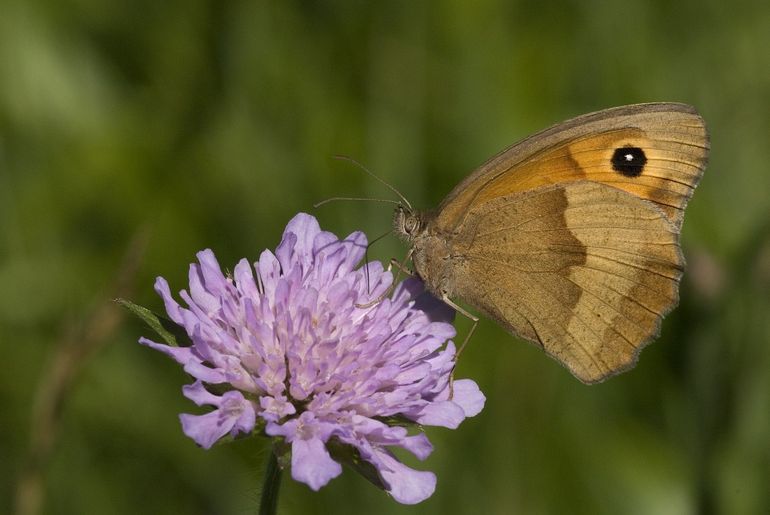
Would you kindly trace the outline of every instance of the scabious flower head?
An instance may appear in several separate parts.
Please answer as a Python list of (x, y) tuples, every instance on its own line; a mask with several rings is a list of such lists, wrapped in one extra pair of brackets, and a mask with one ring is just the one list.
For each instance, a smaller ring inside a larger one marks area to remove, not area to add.
[(391, 297), (365, 306), (385, 294), (393, 279), (378, 261), (357, 269), (368, 241), (360, 231), (342, 240), (322, 230), (313, 216), (300, 213), (290, 221), (275, 254), (265, 250), (253, 267), (244, 258), (235, 267), (231, 278), (223, 273), (211, 249), (200, 252), (189, 273), (190, 289), (179, 293), (187, 308), (176, 303), (164, 278), (158, 278), (155, 286), (171, 319), (184, 328), (192, 343), (187, 347), (168, 346), (143, 338), (140, 342), (167, 354), (180, 363), (196, 382), (183, 388), (184, 395), (199, 405), (214, 406), (204, 415), (180, 414), (183, 432), (206, 449), (223, 437), (259, 432), (281, 440), (291, 451), (291, 476), (316, 490), (341, 473), (342, 467), (329, 450), (344, 449), (375, 472), (374, 481), (401, 503), (418, 503), (434, 493), (436, 478), (432, 472), (413, 470), (399, 461), (388, 448), (401, 447), (423, 460), (433, 449), (424, 432), (409, 433), (403, 422), (456, 428), (462, 420), (481, 411), (485, 398), (472, 380), (455, 380), (450, 400), (449, 377), (454, 365), (452, 310), (426, 292), (418, 279), (408, 279), (397, 286)]

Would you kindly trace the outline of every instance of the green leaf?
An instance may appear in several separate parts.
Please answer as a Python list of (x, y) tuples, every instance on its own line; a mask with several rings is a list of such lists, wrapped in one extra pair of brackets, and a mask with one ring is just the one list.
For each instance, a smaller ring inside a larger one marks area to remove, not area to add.
[(182, 338), (186, 340), (187, 336), (180, 327), (164, 317), (157, 315), (150, 310), (125, 299), (119, 298), (115, 301), (133, 314), (142, 320), (154, 331), (160, 336), (165, 343), (172, 346), (179, 346), (177, 339), (173, 333), (175, 333)]

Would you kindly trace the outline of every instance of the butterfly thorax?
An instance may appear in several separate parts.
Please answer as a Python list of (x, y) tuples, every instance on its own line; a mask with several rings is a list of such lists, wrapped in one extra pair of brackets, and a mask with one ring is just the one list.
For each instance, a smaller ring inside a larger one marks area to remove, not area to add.
[(453, 271), (452, 254), (450, 244), (451, 238), (447, 238), (432, 222), (435, 217), (435, 213), (428, 211), (421, 212), (409, 210), (400, 206), (394, 212), (394, 229), (401, 239), (409, 244), (412, 261), (417, 274), (423, 281), (429, 291), (439, 298), (444, 296), (453, 297), (452, 276)]

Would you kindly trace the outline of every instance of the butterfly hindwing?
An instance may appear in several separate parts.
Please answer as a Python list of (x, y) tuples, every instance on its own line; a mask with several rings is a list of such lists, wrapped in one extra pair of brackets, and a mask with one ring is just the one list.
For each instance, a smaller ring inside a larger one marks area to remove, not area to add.
[(657, 335), (662, 317), (676, 305), (678, 286), (683, 264), (674, 226), (654, 204), (612, 187), (585, 181), (543, 187), (495, 199), (469, 211), (452, 248), (455, 264), (453, 281), (466, 302), (495, 320), (510, 332), (535, 342), (585, 382), (595, 382), (631, 367), (644, 344)]

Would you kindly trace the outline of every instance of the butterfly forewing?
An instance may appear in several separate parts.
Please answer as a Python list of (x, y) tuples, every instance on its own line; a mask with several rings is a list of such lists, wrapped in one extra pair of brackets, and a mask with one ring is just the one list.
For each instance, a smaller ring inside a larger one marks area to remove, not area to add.
[[(683, 211), (705, 168), (709, 143), (703, 120), (692, 107), (683, 104), (657, 103), (619, 107), (582, 116), (547, 129), (510, 147), (487, 162), (454, 189), (441, 205), (437, 225), (443, 229), (451, 230), (461, 222), (464, 215), (474, 206), (511, 193), (526, 191), (545, 185), (586, 179), (611, 185), (656, 203), (677, 227), (681, 226)], [(634, 159), (645, 161), (638, 174), (633, 167)]]

